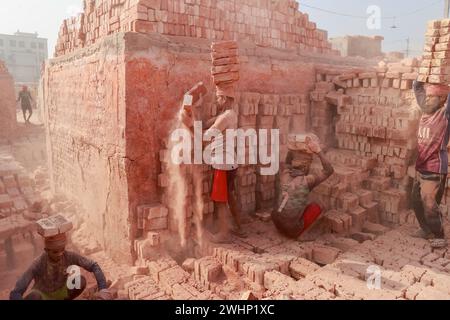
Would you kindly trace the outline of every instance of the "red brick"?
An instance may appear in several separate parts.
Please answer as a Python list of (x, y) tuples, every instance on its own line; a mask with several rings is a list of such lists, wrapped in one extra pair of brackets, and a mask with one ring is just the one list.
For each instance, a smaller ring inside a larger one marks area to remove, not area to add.
[(197, 281), (203, 284), (207, 284), (209, 283), (218, 281), (221, 276), (223, 272), (222, 269), (222, 265), (215, 259), (211, 257), (205, 257), (194, 262), (194, 276)]
[(299, 280), (316, 271), (320, 269), (320, 266), (308, 260), (301, 258), (297, 258), (290, 263), (289, 270), (291, 275), (294, 279)]
[(333, 263), (337, 258), (341, 251), (338, 249), (331, 247), (319, 245), (315, 245), (313, 248), (312, 257), (313, 261), (319, 264), (320, 265), (324, 265)]

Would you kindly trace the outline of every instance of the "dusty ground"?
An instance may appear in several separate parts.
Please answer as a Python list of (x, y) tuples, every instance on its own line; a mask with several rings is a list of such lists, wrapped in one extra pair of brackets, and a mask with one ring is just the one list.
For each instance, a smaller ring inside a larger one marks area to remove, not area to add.
[[(450, 250), (432, 250), (426, 240), (413, 238), (409, 235), (415, 231), (417, 227), (407, 225), (392, 229), (371, 224), (367, 226), (365, 236), (374, 240), (359, 242), (349, 237), (337, 237), (330, 234), (324, 235), (313, 241), (295, 241), (286, 239), (277, 233), (271, 223), (255, 220), (246, 225), (248, 239), (234, 239), (232, 244), (222, 245), (205, 245), (202, 259), (189, 259), (182, 264), (168, 256), (152, 261), (146, 261), (146, 266), (136, 267), (115, 265), (102, 251), (89, 256), (98, 261), (109, 279), (113, 282), (113, 287), (118, 289), (118, 299), (238, 299), (248, 290), (261, 299), (450, 299)], [(8, 294), (7, 282), (11, 286), (19, 271), (1, 273), (2, 292), (0, 298), (5, 299)], [(90, 286), (95, 284), (94, 279), (88, 275)], [(381, 275), (378, 289), (376, 274)], [(32, 254), (31, 247), (27, 246), (28, 254)]]
[[(413, 225), (393, 226), (389, 227), (368, 223), (361, 232), (350, 233), (345, 236), (328, 233), (322, 234), (323, 230), (320, 225), (310, 233), (309, 238), (297, 241), (286, 239), (277, 232), (270, 221), (265, 222), (256, 218), (248, 218), (245, 228), (249, 238), (243, 239), (233, 238), (232, 244), (220, 245), (206, 244), (201, 248), (195, 245), (195, 250), (188, 250), (170, 254), (164, 253), (164, 242), (151, 260), (137, 262), (138, 266), (117, 265), (96, 247), (90, 247), (89, 240), (85, 243), (79, 239), (69, 249), (82, 252), (99, 262), (119, 299), (240, 299), (244, 293), (250, 291), (259, 299), (450, 299), (450, 250), (432, 250), (426, 240), (417, 239), (410, 236), (418, 227)], [(5, 149), (14, 155), (30, 172), (46, 160), (41, 157), (43, 150), (42, 138), (43, 128), (35, 118), (32, 125), (20, 124), (22, 137)], [(42, 244), (38, 238), (36, 246), (20, 234), (15, 239), (18, 265), (15, 269), (7, 271), (4, 250), (0, 246), (0, 299), (7, 299), (10, 291), (18, 277), (28, 266), (34, 257), (42, 251)], [(95, 288), (95, 280), (88, 274), (89, 288), (83, 298), (87, 298)], [(450, 224), (446, 221), (447, 234), (450, 234)], [(54, 209), (66, 206), (55, 203)], [(39, 190), (48, 190), (46, 185)]]
[[(374, 238), (360, 243), (352, 238), (338, 237), (328, 234), (314, 241), (296, 241), (285, 239), (276, 232), (270, 222), (263, 222), (254, 220), (245, 226), (250, 236), (246, 239), (234, 239), (232, 244), (224, 245), (207, 245), (204, 252), (211, 252), (200, 259), (189, 259), (179, 264), (169, 256), (146, 262), (146, 266), (140, 267), (118, 266), (101, 252), (90, 256), (98, 261), (115, 287), (119, 289), (118, 299), (239, 299), (249, 289), (258, 299), (406, 299), (410, 300), (429, 299), (450, 299), (450, 252), (446, 250), (432, 250), (426, 240), (412, 238), (410, 234), (417, 229), (413, 226), (404, 226), (392, 229), (368, 224), (366, 236)], [(89, 276), (91, 286), (96, 283)], [(381, 276), (378, 284), (376, 274)]]

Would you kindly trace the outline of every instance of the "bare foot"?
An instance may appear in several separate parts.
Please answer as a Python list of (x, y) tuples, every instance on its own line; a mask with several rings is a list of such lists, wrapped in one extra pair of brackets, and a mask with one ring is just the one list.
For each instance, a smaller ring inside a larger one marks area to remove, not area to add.
[(211, 242), (218, 244), (228, 244), (232, 242), (230, 237), (228, 234), (218, 233), (220, 234), (212, 235), (211, 239)]
[(233, 228), (231, 231), (231, 233), (237, 237), (242, 238), (246, 238), (248, 237), (244, 231), (242, 229), (238, 228)]

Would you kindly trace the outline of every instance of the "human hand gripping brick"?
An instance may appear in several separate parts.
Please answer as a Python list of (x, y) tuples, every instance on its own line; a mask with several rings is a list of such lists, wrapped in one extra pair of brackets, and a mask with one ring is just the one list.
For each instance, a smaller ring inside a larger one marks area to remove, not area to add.
[(199, 82), (184, 95), (181, 113), (181, 122), (189, 128), (193, 127), (195, 118), (194, 113), (194, 109), (202, 105), (203, 103), (203, 97), (207, 94), (207, 90), (203, 82)]
[(313, 140), (312, 138), (308, 136), (305, 141), (305, 142), (307, 146), (311, 151), (312, 153), (317, 154), (321, 152), (322, 150), (319, 143), (318, 142)]

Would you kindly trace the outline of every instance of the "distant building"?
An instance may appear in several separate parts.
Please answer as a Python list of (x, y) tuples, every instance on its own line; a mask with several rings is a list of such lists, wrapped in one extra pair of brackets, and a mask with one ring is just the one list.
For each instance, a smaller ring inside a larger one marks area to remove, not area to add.
[(341, 52), (341, 56), (345, 57), (350, 56), (358, 56), (366, 58), (373, 58), (383, 56), (382, 49), (382, 42), (384, 38), (380, 36), (369, 37), (367, 36), (346, 36), (344, 37), (339, 37), (330, 39), (333, 49), (339, 50)]
[(15, 82), (26, 83), (33, 83), (38, 82), (42, 63), (44, 61), (48, 58), (48, 50), (47, 39), (43, 38), (39, 38), (37, 33), (24, 33), (19, 31), (12, 35), (0, 34), (0, 60), (4, 61)]
[(406, 53), (398, 52), (392, 51), (394, 52), (390, 52), (386, 53), (385, 57), (389, 60), (387, 61), (399, 61), (404, 59), (405, 58), (405, 54)]

